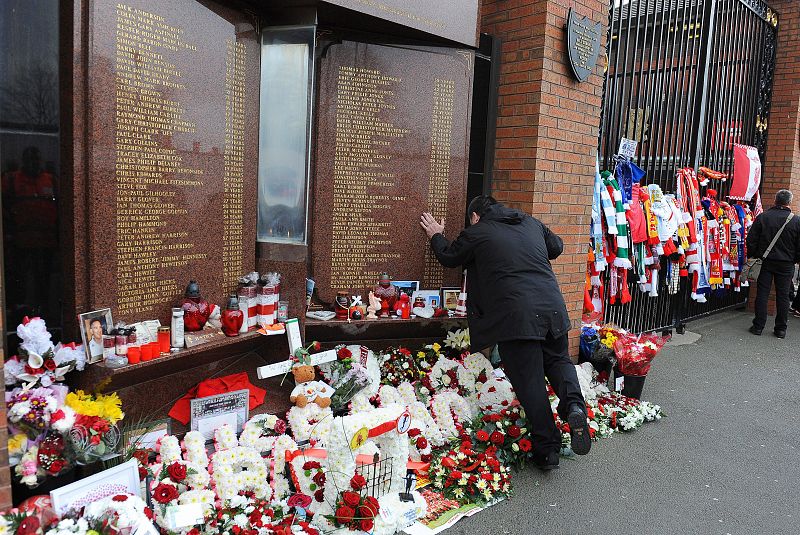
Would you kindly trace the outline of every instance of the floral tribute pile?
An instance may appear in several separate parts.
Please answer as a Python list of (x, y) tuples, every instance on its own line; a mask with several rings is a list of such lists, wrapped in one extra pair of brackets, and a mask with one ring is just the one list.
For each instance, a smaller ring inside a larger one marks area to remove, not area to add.
[(6, 361), (4, 368), (5, 391), (9, 437), (8, 443), (9, 461), (16, 482), (32, 488), (42, 484), (46, 479), (60, 476), (71, 470), (75, 464), (87, 464), (113, 453), (119, 442), (119, 431), (115, 425), (124, 418), (119, 397), (115, 394), (89, 394), (82, 391), (70, 392), (68, 387), (62, 384), (68, 372), (84, 370), (86, 362), (84, 348), (73, 343), (54, 345), (44, 320), (26, 317), (16, 332), (21, 341), (18, 354)]
[[(470, 353), (468, 331), (456, 331), (443, 341), (416, 349), (397, 347), (377, 354), (361, 346), (339, 347), (336, 361), (319, 366), (318, 373), (344, 390), (335, 413), (312, 403), (303, 408), (292, 407), (285, 420), (279, 415), (256, 415), (246, 423), (240, 436), (226, 425), (217, 429), (209, 452), (200, 433), (161, 437), (154, 451), (140, 450), (130, 453), (137, 461), (144, 491), (151, 500), (152, 512), (138, 496), (111, 495), (66, 518), (53, 520), (19, 510), (2, 517), (5, 529), (20, 535), (112, 534), (146, 521), (163, 535), (312, 535), (329, 532), (384, 535), (398, 532), (418, 520), (428, 525), (454, 511), (488, 505), (512, 495), (512, 469), (522, 469), (531, 459), (533, 446), (528, 419), (508, 380), (481, 353)], [(9, 419), (15, 435), (33, 442), (37, 456), (33, 466), (47, 475), (65, 469), (58, 461), (66, 455), (65, 433), (82, 424), (88, 443), (102, 443), (106, 434), (123, 416), (117, 396), (70, 393), (53, 384), (14, 391), (9, 398)], [(588, 409), (590, 433), (595, 440), (635, 428), (661, 417), (661, 408), (608, 390), (599, 372), (588, 362), (576, 367)], [(202, 524), (177, 524), (175, 510), (190, 505), (202, 514)], [(563, 454), (569, 454), (569, 428), (555, 413), (558, 400), (549, 389), (555, 422), (564, 433)], [(407, 471), (431, 484), (422, 494), (406, 486)], [(409, 490), (410, 501), (399, 498)]]

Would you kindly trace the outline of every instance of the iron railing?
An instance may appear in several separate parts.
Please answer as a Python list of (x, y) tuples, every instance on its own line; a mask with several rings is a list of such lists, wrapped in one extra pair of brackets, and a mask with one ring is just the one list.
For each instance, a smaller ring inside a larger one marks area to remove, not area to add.
[[(677, 190), (676, 173), (680, 168), (705, 166), (731, 175), (733, 164), (733, 142), (758, 147), (763, 165), (775, 62), (777, 15), (761, 0), (613, 0), (609, 18), (607, 57), (608, 63), (603, 95), (603, 111), (599, 143), (600, 169), (613, 169), (615, 157), (622, 137), (639, 141), (633, 161), (648, 174), (642, 183), (656, 183), (668, 194)], [(629, 282), (632, 301), (625, 305), (606, 305), (606, 320), (637, 332), (669, 329), (701, 316), (744, 303), (748, 291), (710, 296), (706, 304), (693, 303), (684, 280), (678, 294), (668, 294), (665, 269), (661, 269), (658, 297), (651, 297), (639, 291), (634, 282)], [(730, 181), (713, 184), (722, 199), (729, 193)]]

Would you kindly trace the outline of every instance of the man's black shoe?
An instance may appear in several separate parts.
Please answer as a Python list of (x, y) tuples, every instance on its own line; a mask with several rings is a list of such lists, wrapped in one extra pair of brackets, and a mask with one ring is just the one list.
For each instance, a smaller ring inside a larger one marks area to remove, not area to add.
[(591, 441), (586, 413), (581, 409), (574, 407), (571, 411), (568, 417), (568, 423), (570, 428), (571, 442), (571, 448), (574, 453), (578, 455), (585, 455), (589, 453), (591, 446)]
[(755, 335), (760, 336), (762, 333), (763, 329), (759, 329), (754, 326), (752, 326), (749, 328), (749, 332)]
[(534, 463), (537, 468), (543, 471), (549, 471), (554, 470), (559, 468), (559, 461), (560, 457), (558, 452), (550, 452), (543, 457), (539, 457), (534, 459)]
[(775, 332), (774, 330), (774, 334), (777, 338), (784, 339), (786, 336), (786, 331), (784, 330), (776, 330)]

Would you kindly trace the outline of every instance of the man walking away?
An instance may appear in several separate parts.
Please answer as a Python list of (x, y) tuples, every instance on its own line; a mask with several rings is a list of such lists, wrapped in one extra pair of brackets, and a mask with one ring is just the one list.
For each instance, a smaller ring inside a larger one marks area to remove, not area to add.
[(560, 400), (558, 411), (561, 419), (569, 423), (573, 451), (578, 455), (588, 454), (591, 445), (584, 402), (574, 366), (568, 355), (568, 334), (570, 323), (563, 298), (549, 261), (562, 254), (563, 241), (538, 220), (522, 212), (505, 207), (490, 196), (479, 196), (472, 200), (468, 208), (470, 223), (451, 244), (444, 236), (444, 220), (440, 224), (428, 212), (422, 215), (421, 224), (430, 239), (432, 249), (439, 262), (446, 267), (464, 266), (467, 270), (467, 311), (472, 347), (479, 350), (497, 345), (504, 368), (532, 425), (534, 461), (542, 470), (558, 468), (561, 435), (554, 422), (545, 384), (546, 375)]
[[(763, 258), (761, 270), (757, 282), (757, 291), (754, 320), (750, 330), (752, 334), (761, 335), (766, 323), (769, 296), (774, 279), (776, 298), (776, 313), (774, 333), (777, 338), (785, 338), (787, 329), (787, 319), (790, 306), (793, 274), (795, 265), (800, 259), (800, 219), (792, 214), (790, 206), (794, 195), (788, 190), (781, 190), (776, 194), (775, 206), (758, 216), (754, 222), (747, 237), (747, 253), (749, 258)], [(777, 234), (776, 243), (764, 258), (763, 257)]]

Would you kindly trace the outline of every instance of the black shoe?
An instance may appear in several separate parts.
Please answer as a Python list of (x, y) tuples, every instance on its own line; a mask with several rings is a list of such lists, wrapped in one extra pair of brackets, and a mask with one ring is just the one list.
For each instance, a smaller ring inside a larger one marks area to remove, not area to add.
[(559, 463), (560, 457), (558, 452), (551, 452), (542, 457), (534, 459), (534, 463), (536, 467), (542, 471), (549, 471), (554, 470), (559, 468)]
[(786, 331), (784, 330), (776, 330), (775, 329), (774, 334), (777, 338), (784, 339), (786, 338)]
[(591, 441), (586, 413), (581, 409), (577, 408), (573, 408), (568, 417), (568, 423), (570, 428), (571, 442), (571, 448), (574, 453), (578, 455), (585, 455), (589, 453), (591, 446)]
[(762, 333), (763, 329), (759, 329), (754, 326), (752, 326), (749, 328), (749, 332), (757, 336), (760, 336)]

